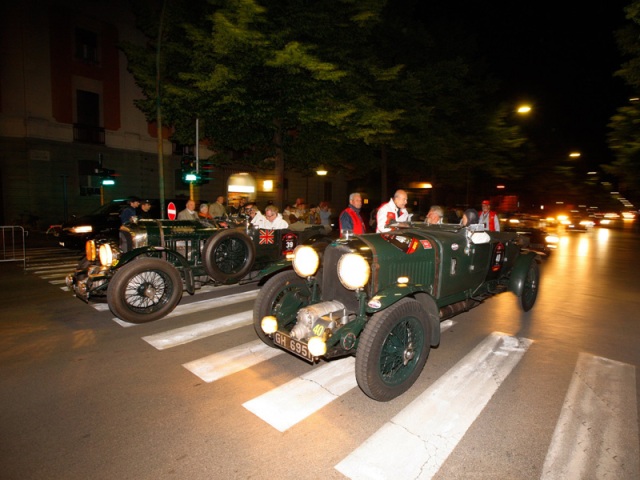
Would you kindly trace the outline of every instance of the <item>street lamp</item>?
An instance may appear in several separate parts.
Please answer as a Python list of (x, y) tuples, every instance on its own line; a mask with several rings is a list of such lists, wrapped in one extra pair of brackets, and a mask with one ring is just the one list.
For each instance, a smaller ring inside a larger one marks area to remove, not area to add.
[(519, 106), (516, 111), (519, 114), (525, 115), (531, 112), (531, 106), (524, 104), (520, 106)]
[(316, 174), (319, 176), (325, 176), (329, 173), (328, 172), (323, 165), (320, 165), (316, 170)]

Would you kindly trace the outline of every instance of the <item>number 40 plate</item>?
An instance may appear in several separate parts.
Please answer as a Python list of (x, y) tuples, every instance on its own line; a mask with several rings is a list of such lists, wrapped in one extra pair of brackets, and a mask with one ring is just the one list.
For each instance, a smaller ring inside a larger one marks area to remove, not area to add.
[(273, 336), (274, 342), (286, 350), (291, 352), (313, 363), (313, 356), (309, 353), (308, 346), (304, 343), (292, 338), (289, 336), (281, 332), (275, 332)]

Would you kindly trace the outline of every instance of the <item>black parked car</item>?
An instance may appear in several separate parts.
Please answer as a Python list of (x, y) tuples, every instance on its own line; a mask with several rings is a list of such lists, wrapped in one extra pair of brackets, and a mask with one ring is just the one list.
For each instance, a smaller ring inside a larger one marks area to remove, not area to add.
[[(96, 238), (107, 239), (118, 239), (119, 229), (121, 225), (120, 216), (121, 212), (128, 206), (127, 198), (114, 200), (101, 206), (89, 214), (75, 217), (64, 223), (58, 233), (58, 242), (60, 246), (73, 249), (84, 249), (87, 240)], [(157, 215), (156, 219), (161, 217), (161, 211), (159, 207), (160, 202), (156, 199), (152, 199), (150, 213)], [(168, 202), (172, 202), (180, 209), (184, 208), (185, 200), (165, 200), (165, 213)]]

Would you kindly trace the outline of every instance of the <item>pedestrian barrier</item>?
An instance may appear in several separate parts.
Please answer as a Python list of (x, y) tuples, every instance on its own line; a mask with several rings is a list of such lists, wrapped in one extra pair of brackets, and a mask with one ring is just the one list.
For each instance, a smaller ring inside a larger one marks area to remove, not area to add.
[(23, 262), (23, 269), (26, 269), (26, 257), (25, 234), (25, 229), (21, 226), (0, 226), (1, 233), (0, 242), (0, 262)]

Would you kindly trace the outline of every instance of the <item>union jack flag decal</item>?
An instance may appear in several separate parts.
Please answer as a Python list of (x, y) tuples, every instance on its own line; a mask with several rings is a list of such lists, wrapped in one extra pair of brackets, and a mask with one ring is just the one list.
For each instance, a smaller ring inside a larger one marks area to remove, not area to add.
[(273, 230), (265, 230), (261, 229), (260, 232), (259, 236), (260, 240), (259, 239), (259, 244), (274, 244), (275, 239)]

